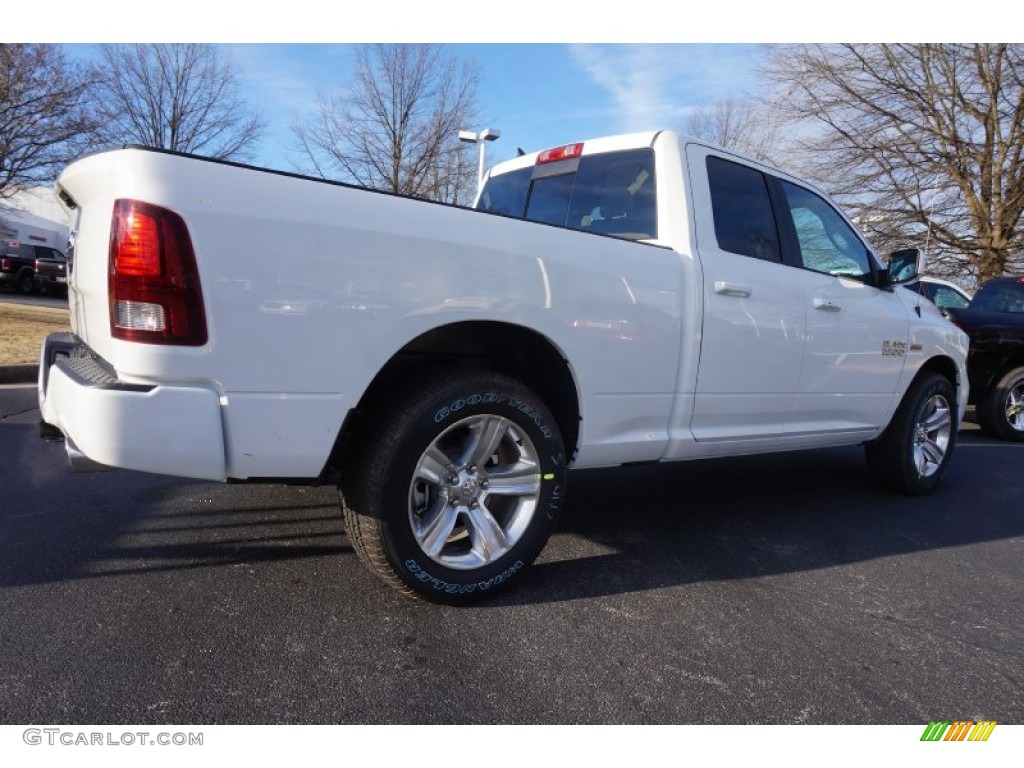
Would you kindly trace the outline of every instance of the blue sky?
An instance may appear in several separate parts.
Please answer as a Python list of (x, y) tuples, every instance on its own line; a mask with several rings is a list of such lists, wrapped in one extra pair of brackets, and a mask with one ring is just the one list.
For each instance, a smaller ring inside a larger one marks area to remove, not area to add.
[(990, 13), (965, 14), (962, 2), (931, 0), (927, 14), (883, 0), (858, 0), (857, 5), (823, 14), (818, 0), (737, 1), (674, 7), (655, 0), (616, 0), (600, 5), (591, 0), (518, 0), (513, 4), (428, 3), (421, 0), (390, 0), (386, 3), (326, 3), (302, 0), (263, 4), (218, 4), (209, 0), (177, 0), (168, 4), (126, 6), (122, 0), (49, 0), (45, 20), (34, 5), (20, 2), (5, 10), (4, 38), (8, 41), (77, 43), (75, 55), (89, 55), (92, 42), (210, 42), (237, 63), (247, 97), (260, 107), (269, 124), (255, 163), (291, 170), (300, 158), (287, 150), (292, 141), (289, 123), (314, 106), (318, 93), (327, 93), (346, 80), (353, 42), (444, 42), (458, 55), (476, 60), (480, 73), (481, 125), (466, 128), (497, 127), (503, 136), (488, 146), (489, 162), (514, 156), (517, 146), (529, 151), (595, 136), (656, 127), (681, 128), (687, 111), (756, 89), (754, 65), (761, 43), (822, 41), (985, 40), (1002, 30), (1020, 28), (1024, 6), (1005, 7), (995, 25)]
[[(481, 125), (466, 125), (466, 129), (499, 128), (503, 136), (488, 146), (489, 161), (515, 156), (517, 146), (529, 151), (594, 136), (659, 127), (680, 128), (686, 111), (732, 93), (736, 94), (751, 81), (750, 62), (756, 46), (725, 45), (457, 44), (449, 46), (450, 53), (476, 62), (480, 72)], [(262, 105), (269, 125), (259, 162), (281, 168), (288, 166), (291, 121), (309, 112), (319, 93), (329, 93), (345, 81), (350, 65), (351, 45), (260, 45), (236, 44), (221, 47), (237, 64), (253, 102)]]
[[(464, 126), (472, 131), (491, 126), (501, 131), (501, 139), (488, 145), (488, 163), (515, 156), (517, 147), (531, 151), (590, 137), (654, 128), (682, 128), (687, 112), (728, 96), (738, 96), (754, 85), (753, 63), (760, 46), (739, 44), (567, 44), (457, 43), (446, 46), (452, 55), (476, 62), (479, 73), (480, 124)], [(354, 45), (350, 44), (275, 44), (232, 43), (215, 45), (219, 55), (235, 61), (246, 98), (261, 109), (268, 126), (254, 163), (292, 171), (302, 158), (291, 149), (294, 144), (290, 124), (314, 108), (319, 93), (328, 94), (347, 81)], [(74, 57), (93, 58), (96, 49), (91, 44), (69, 45)]]

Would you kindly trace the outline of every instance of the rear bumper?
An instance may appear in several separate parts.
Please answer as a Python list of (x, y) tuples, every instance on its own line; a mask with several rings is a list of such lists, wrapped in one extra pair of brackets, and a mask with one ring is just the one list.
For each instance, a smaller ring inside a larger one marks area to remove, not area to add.
[(60, 430), (64, 435), (72, 468), (78, 470), (98, 469), (95, 464), (154, 473), (222, 481), (226, 479), (224, 432), (218, 392), (199, 386), (138, 385), (120, 381), (112, 369), (75, 336), (64, 333), (49, 335), (42, 348), (39, 375), (39, 402), (43, 421)]

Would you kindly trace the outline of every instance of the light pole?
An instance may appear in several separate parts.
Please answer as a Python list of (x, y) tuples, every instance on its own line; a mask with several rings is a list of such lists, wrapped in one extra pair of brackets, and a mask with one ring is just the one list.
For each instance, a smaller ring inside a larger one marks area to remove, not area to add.
[(459, 130), (459, 140), (468, 143), (475, 143), (479, 145), (478, 184), (477, 194), (479, 194), (483, 182), (485, 163), (485, 152), (486, 142), (497, 140), (500, 136), (500, 130), (487, 127), (478, 133), (472, 131), (464, 130)]

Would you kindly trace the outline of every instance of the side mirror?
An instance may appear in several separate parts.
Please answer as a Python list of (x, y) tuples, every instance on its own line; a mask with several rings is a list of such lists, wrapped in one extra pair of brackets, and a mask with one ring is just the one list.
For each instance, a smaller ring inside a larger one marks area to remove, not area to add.
[(917, 279), (923, 274), (925, 266), (925, 256), (919, 249), (913, 248), (897, 250), (891, 254), (886, 275), (886, 281), (888, 285), (898, 285), (912, 282)]

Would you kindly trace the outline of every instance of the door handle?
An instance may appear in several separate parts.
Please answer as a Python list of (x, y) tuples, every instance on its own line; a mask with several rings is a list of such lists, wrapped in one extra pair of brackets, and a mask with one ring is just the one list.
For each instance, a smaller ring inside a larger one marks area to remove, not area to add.
[(751, 289), (748, 287), (724, 281), (714, 281), (714, 290), (716, 294), (740, 298), (748, 298), (751, 294)]
[(832, 312), (838, 312), (841, 310), (841, 306), (832, 302), (831, 300), (819, 297), (813, 298), (813, 308), (817, 310)]

